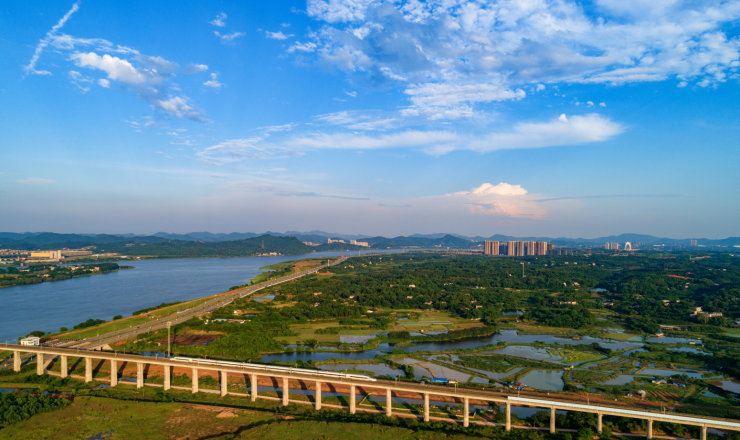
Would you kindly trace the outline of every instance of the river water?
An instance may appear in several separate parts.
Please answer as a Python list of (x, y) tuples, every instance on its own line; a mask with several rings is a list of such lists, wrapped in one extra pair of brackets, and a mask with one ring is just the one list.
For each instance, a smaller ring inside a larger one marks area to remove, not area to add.
[[(292, 260), (332, 256), (341, 256), (341, 252), (317, 252), (312, 254), (287, 256), (131, 261), (125, 260), (118, 264), (136, 267), (133, 269), (55, 282), (51, 282), (0, 289), (0, 342), (12, 341), (33, 331), (56, 332), (63, 326), (69, 328), (90, 318), (109, 320), (116, 315), (130, 316), (132, 312), (164, 303), (197, 299), (223, 292), (236, 285), (246, 284), (255, 276), (266, 271), (260, 267)], [(376, 253), (384, 251), (362, 251), (362, 253)]]

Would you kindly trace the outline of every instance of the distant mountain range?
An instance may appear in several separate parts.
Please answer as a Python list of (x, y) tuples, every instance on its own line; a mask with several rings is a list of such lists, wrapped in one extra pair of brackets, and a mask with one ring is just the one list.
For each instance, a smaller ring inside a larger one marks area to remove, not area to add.
[[(532, 241), (548, 241), (558, 246), (573, 247), (585, 247), (601, 245), (608, 242), (659, 245), (671, 246), (675, 245), (688, 246), (691, 239), (675, 239), (636, 234), (625, 234), (589, 239), (583, 238), (517, 237), (497, 234), (489, 237), (470, 237), (454, 234), (418, 234), (388, 238), (380, 236), (353, 235), (315, 231), (306, 232), (290, 231), (283, 233), (269, 231), (261, 234), (253, 233), (222, 233), (196, 232), (185, 234), (177, 234), (161, 232), (151, 235), (121, 234), (63, 234), (44, 232), (13, 233), (0, 231), (0, 248), (8, 248), (28, 250), (59, 248), (77, 248), (92, 246), (109, 251), (120, 248), (129, 254), (133, 245), (159, 245), (163, 243), (184, 242), (206, 243), (244, 242), (249, 241), (251, 250), (257, 238), (272, 237), (295, 238), (297, 242), (313, 242), (322, 246), (302, 248), (303, 243), (297, 248), (290, 244), (291, 252), (318, 250), (350, 249), (359, 248), (349, 245), (349, 240), (366, 241), (372, 248), (404, 247), (437, 247), (471, 248), (480, 246), (484, 240), (496, 240), (502, 242), (519, 240)], [(740, 236), (717, 240), (707, 239), (697, 239), (698, 244), (706, 246), (740, 246)], [(327, 238), (346, 240), (344, 244), (339, 243), (327, 244)], [(278, 250), (269, 250), (265, 247), (265, 251), (281, 252)]]

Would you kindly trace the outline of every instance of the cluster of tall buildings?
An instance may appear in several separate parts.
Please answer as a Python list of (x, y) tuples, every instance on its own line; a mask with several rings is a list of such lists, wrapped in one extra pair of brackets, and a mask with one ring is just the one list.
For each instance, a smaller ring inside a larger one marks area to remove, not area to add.
[(497, 241), (490, 241), (486, 240), (484, 243), (484, 255), (526, 256), (539, 255), (550, 255), (553, 253), (555, 246), (547, 242), (529, 241), (510, 241), (505, 243)]
[(610, 250), (619, 250), (620, 248), (620, 247), (619, 243), (606, 243), (605, 245), (605, 249)]

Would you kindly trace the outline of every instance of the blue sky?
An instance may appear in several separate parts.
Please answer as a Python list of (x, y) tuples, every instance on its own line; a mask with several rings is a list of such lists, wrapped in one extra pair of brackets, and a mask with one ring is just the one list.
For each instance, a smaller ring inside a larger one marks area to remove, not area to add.
[(738, 235), (740, 110), (740, 71), (740, 1), (616, 0), (574, 1), (429, 1), (312, 0), (289, 2), (10, 2), (0, 8), (0, 47), (5, 59), (0, 70), (0, 230), (121, 233), (320, 230), (386, 235), (442, 232), (489, 236), (495, 234), (588, 237), (633, 232), (663, 236), (717, 238)]

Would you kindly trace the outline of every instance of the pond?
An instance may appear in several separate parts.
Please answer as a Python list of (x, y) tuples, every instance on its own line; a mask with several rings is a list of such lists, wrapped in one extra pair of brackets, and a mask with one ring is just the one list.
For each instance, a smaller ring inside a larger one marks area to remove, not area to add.
[(562, 377), (563, 371), (543, 370), (534, 370), (521, 378), (519, 382), (529, 387), (547, 391), (562, 391), (564, 384)]
[(503, 312), (503, 315), (508, 316), (514, 315), (519, 316), (520, 316), (524, 314), (524, 312), (520, 310), (516, 310), (514, 311), (507, 311)]
[(716, 394), (711, 392), (712, 391), (705, 391), (702, 395), (706, 397), (719, 398), (723, 397), (721, 396)]
[(702, 378), (704, 374), (684, 371), (668, 370), (651, 368), (647, 368), (639, 372), (640, 375), (649, 375), (656, 376), (667, 377), (675, 375), (685, 375), (689, 377), (696, 378)]
[(266, 302), (274, 300), (275, 296), (274, 292), (270, 294), (258, 297), (253, 298), (254, 301), (259, 302)]
[(362, 344), (374, 338), (376, 336), (373, 334), (366, 335), (352, 335), (340, 336), (340, 343), (357, 344)]
[(423, 351), (444, 351), (458, 349), (473, 349), (502, 341), (510, 343), (533, 343), (537, 341), (549, 344), (570, 345), (579, 345), (597, 343), (603, 347), (617, 350), (640, 347), (644, 344), (632, 342), (621, 342), (585, 336), (581, 339), (577, 340), (568, 339), (551, 335), (520, 335), (514, 330), (504, 330), (499, 334), (482, 338), (473, 338), (454, 341), (442, 341), (416, 342), (414, 346), (408, 347), (402, 347), (392, 346), (387, 343), (379, 344), (378, 348), (363, 351), (347, 352), (300, 352), (263, 355), (262, 360), (267, 362), (272, 361), (294, 362), (300, 359), (306, 361), (310, 360), (317, 361), (325, 361), (329, 359), (341, 359), (364, 360), (372, 359), (377, 355), (384, 355), (395, 350), (411, 353)]
[(435, 378), (445, 378), (458, 381), (459, 382), (465, 382), (469, 380), (471, 376), (446, 367), (431, 363), (424, 363), (420, 365), (431, 372)]
[(467, 369), (481, 374), (486, 376), (490, 379), (496, 380), (500, 380), (504, 378), (515, 374), (524, 369), (524, 367), (515, 367), (508, 371), (504, 372), (495, 372), (478, 369), (475, 368), (465, 367)]
[(720, 385), (718, 385), (719, 387), (728, 391), (736, 393), (740, 393), (740, 381), (732, 380), (722, 380)]
[[(418, 364), (424, 362), (423, 360), (413, 359), (415, 358), (394, 358), (393, 361), (399, 364), (406, 365), (411, 365)], [(431, 359), (434, 356), (430, 356)]]
[(690, 347), (680, 347), (676, 348), (668, 348), (669, 351), (674, 351), (687, 352), (697, 354), (701, 354), (706, 355), (713, 356), (713, 353), (709, 352), (706, 352), (701, 349)]
[(536, 360), (558, 361), (562, 360), (562, 357), (557, 355), (551, 355), (547, 349), (528, 346), (508, 346), (503, 349), (495, 350), (490, 353), (519, 357)]
[(647, 342), (651, 343), (672, 344), (684, 343), (688, 344), (689, 342), (693, 342), (699, 344), (703, 342), (699, 339), (694, 339), (675, 337), (665, 337), (667, 336), (660, 337), (652, 336), (647, 338)]
[(620, 375), (616, 377), (603, 382), (601, 383), (604, 385), (611, 385), (620, 386), (625, 385), (633, 381), (635, 377), (636, 376), (630, 375)]
[(351, 370), (351, 369), (367, 371), (375, 373), (377, 375), (386, 375), (394, 377), (397, 376), (404, 376), (403, 372), (384, 364), (323, 364), (316, 367), (322, 370), (339, 371)]

